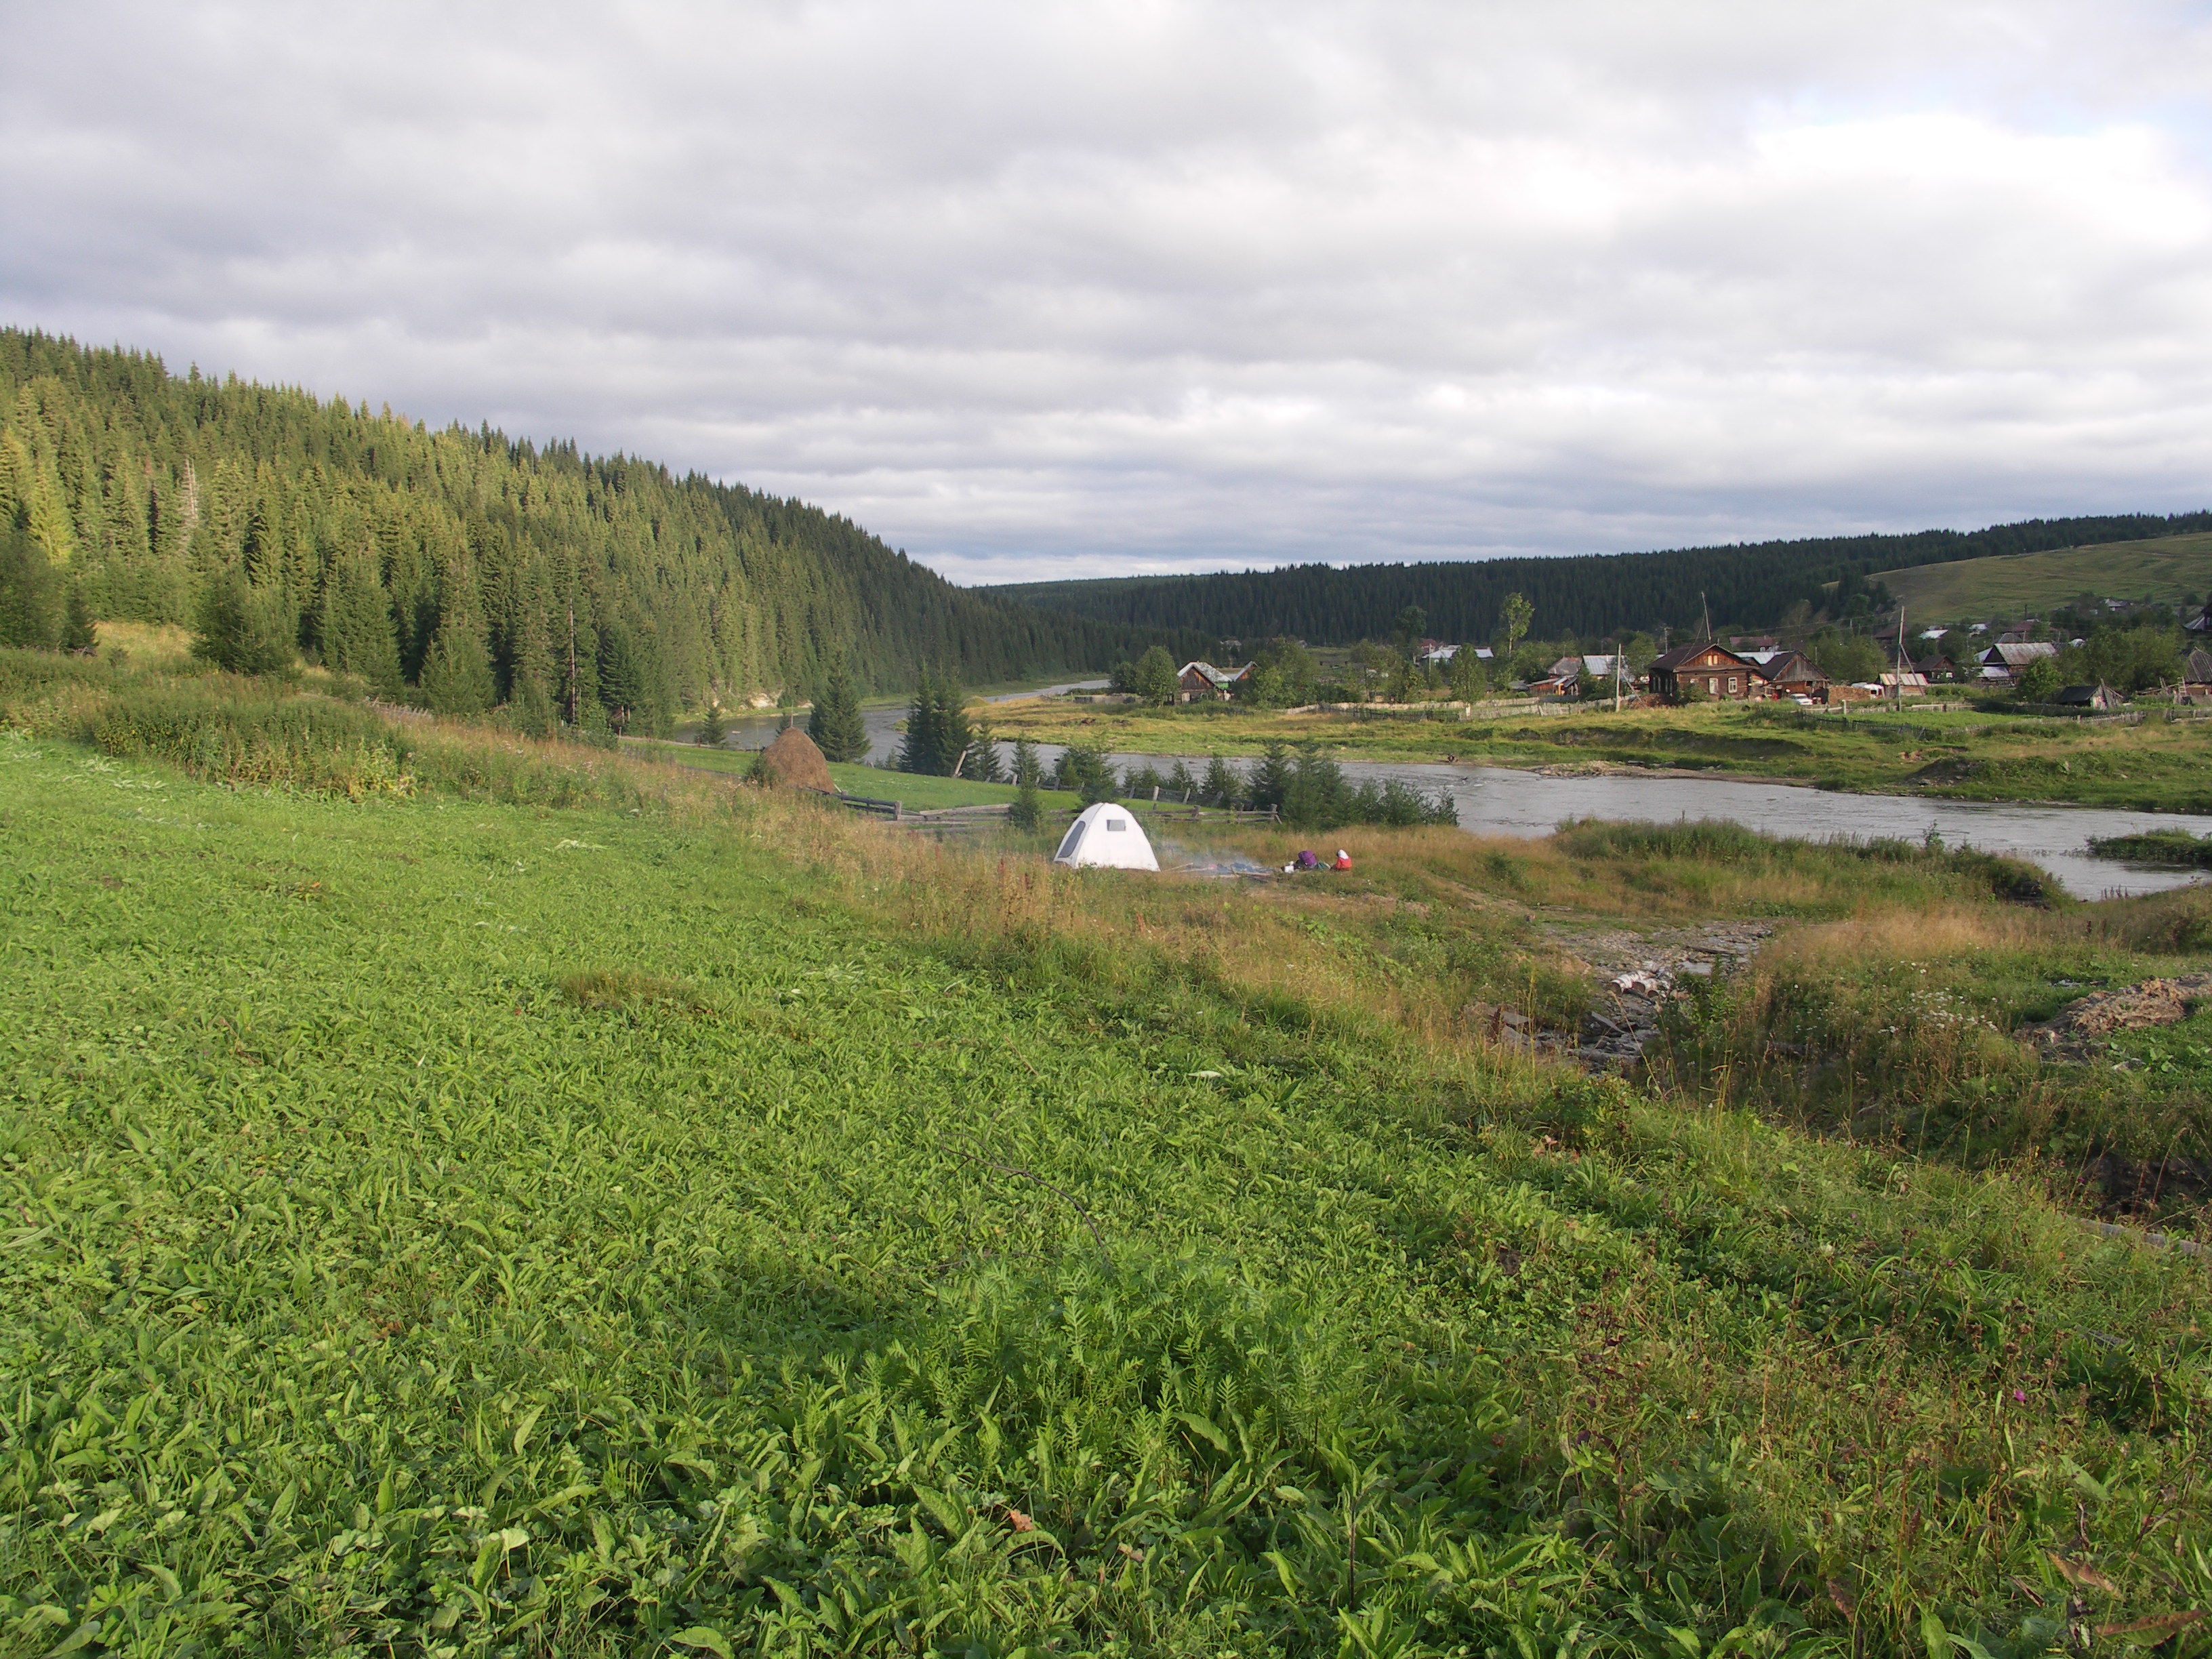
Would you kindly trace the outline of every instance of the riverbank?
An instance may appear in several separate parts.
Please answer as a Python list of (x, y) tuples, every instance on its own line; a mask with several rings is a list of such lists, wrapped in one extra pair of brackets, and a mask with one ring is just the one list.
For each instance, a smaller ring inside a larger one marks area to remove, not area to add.
[(1340, 758), (1515, 768), (1603, 767), (1641, 775), (1715, 775), (1813, 786), (1825, 789), (1990, 802), (2045, 802), (2154, 811), (2212, 812), (2212, 725), (2155, 714), (2136, 725), (2090, 725), (2080, 720), (1970, 711), (1813, 712), (1793, 705), (1714, 706), (1468, 720), (1256, 710), (1230, 704), (1187, 705), (1159, 709), (1038, 698), (996, 706), (992, 714), (999, 736), (1192, 757), (1255, 755), (1272, 743), (1319, 744)]

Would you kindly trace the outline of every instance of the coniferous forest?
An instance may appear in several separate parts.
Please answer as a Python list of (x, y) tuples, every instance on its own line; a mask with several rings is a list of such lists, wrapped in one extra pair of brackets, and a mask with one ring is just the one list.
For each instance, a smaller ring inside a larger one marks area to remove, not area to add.
[(1283, 635), (1329, 646), (1389, 636), (1406, 609), (1423, 610), (1431, 635), (1450, 641), (1487, 641), (1498, 631), (1506, 595), (1524, 594), (1551, 632), (1595, 639), (1628, 630), (1692, 628), (1709, 609), (1713, 622), (1765, 627), (1778, 622), (1800, 600), (1817, 613), (1832, 596), (1831, 585), (1858, 585), (1876, 572), (1992, 556), (2112, 544), (2212, 528), (2212, 512), (2035, 520), (1972, 532), (1942, 531), (1790, 540), (1656, 552), (1335, 567), (1322, 564), (1184, 576), (1162, 575), (1006, 585), (985, 590), (1006, 599), (1128, 628), (1171, 625), (1252, 642)]
[(842, 517), (629, 457), (591, 457), (568, 442), (538, 446), (484, 428), (440, 429), (307, 391), (169, 373), (159, 357), (13, 329), (0, 330), (0, 529), (27, 532), (75, 603), (94, 617), (199, 625), (210, 615), (261, 640), (289, 638), (305, 659), (360, 676), (384, 693), (465, 714), (506, 703), (528, 720), (663, 730), (685, 710), (764, 695), (811, 696), (839, 664), (861, 693), (905, 690), (933, 666), (974, 684), (1104, 668), (1161, 639), (1193, 652), (1205, 641), (1156, 629), (1123, 628), (957, 587)]

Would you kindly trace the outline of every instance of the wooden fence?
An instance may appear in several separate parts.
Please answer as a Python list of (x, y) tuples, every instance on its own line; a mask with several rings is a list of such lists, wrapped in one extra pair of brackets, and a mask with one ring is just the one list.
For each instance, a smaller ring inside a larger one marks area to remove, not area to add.
[[(994, 829), (1004, 825), (1011, 816), (1012, 803), (994, 803), (930, 809), (907, 806), (902, 800), (840, 795), (835, 799), (855, 812), (911, 829), (942, 833), (960, 833)], [(1127, 808), (1143, 822), (1163, 828), (1173, 823), (1230, 825), (1279, 822), (1279, 810), (1211, 806), (1154, 800)], [(1042, 813), (1047, 821), (1059, 823), (1073, 820), (1084, 808), (1047, 806)]]

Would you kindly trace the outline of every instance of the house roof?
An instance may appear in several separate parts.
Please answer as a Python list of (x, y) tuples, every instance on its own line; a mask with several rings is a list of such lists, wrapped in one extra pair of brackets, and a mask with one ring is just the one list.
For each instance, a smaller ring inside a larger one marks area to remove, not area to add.
[(2018, 668), (2039, 658), (2056, 657), (2058, 647), (2054, 642), (2000, 641), (1983, 653), (1982, 661), (1986, 665)]
[(1826, 682), (1828, 677), (1800, 651), (1790, 649), (1771, 653), (1768, 660), (1759, 665), (1759, 671), (1768, 681), (1789, 680), (1815, 684)]
[(1192, 660), (1177, 672), (1179, 679), (1195, 672), (1217, 687), (1224, 687), (1233, 684), (1249, 674), (1250, 665), (1234, 671), (1225, 671), (1202, 660)]
[(1745, 667), (1753, 666), (1749, 660), (1727, 647), (1709, 641), (1676, 647), (1656, 658), (1651, 665), (1651, 670), (1672, 672), (1690, 662), (1703, 653), (1710, 651)]

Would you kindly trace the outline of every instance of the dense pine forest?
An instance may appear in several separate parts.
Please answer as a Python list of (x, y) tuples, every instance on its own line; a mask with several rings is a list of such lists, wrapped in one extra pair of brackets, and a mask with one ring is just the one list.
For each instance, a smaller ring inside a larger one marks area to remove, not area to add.
[(1984, 529), (1803, 539), (1633, 554), (1332, 568), (1320, 564), (1260, 571), (1008, 585), (987, 590), (1009, 599), (1128, 628), (1174, 626), (1250, 641), (1285, 635), (1326, 646), (1389, 636), (1407, 607), (1419, 607), (1433, 635), (1452, 641), (1487, 641), (1498, 631), (1505, 595), (1525, 594), (1547, 633), (1598, 639), (1630, 630), (1696, 626), (1708, 605), (1715, 625), (1772, 626), (1802, 600), (1814, 612), (1848, 599), (1872, 573), (1991, 556), (2111, 544), (2212, 528), (2212, 511), (2162, 516), (2142, 514), (2030, 520)]
[(862, 691), (902, 690), (933, 665), (975, 684), (1104, 667), (1163, 637), (956, 587), (846, 520), (810, 507), (627, 457), (592, 458), (567, 442), (539, 447), (486, 428), (427, 430), (421, 423), (294, 389), (169, 373), (158, 356), (0, 329), (0, 532), (28, 532), (76, 604), (100, 617), (196, 624), (211, 602), (289, 628), (305, 659), (362, 677), (388, 695), (447, 703), (460, 713), (506, 702), (543, 722), (558, 714), (654, 730), (707, 702), (811, 692), (842, 662)]

